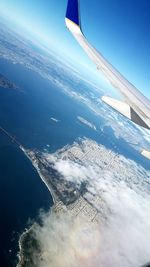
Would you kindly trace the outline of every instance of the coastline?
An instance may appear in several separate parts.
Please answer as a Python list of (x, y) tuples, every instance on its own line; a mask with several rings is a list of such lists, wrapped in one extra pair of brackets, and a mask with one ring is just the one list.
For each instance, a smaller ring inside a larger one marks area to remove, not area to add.
[(53, 201), (53, 205), (55, 205), (57, 201), (56, 198), (57, 200), (57, 198), (51, 187), (49, 185), (42, 174), (41, 174), (40, 170), (36, 164), (31, 158), (26, 151), (26, 149), (21, 145), (19, 146), (20, 148), (26, 156), (30, 161), (37, 172), (39, 176), (48, 189), (52, 197)]
[[(27, 235), (31, 232), (33, 227), (34, 227), (34, 222), (30, 227), (25, 229), (23, 233), (21, 234), (18, 242), (19, 244), (19, 250), (17, 254), (18, 259), (18, 263), (17, 263), (16, 267), (22, 267), (22, 265), (24, 262), (24, 254), (23, 243)], [(33, 161), (26, 151), (26, 149), (21, 145), (19, 145), (19, 147), (21, 150), (30, 161), (37, 172), (43, 183), (45, 184), (49, 191), (52, 197), (53, 203), (52, 207), (54, 207), (55, 206), (57, 201), (56, 199), (57, 199), (53, 191), (48, 184), (44, 178), (35, 162)]]

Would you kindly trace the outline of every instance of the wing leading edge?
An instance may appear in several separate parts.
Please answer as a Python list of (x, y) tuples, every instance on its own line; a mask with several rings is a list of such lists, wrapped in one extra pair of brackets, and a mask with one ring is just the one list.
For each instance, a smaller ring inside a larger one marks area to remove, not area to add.
[[(137, 117), (140, 117), (143, 121), (144, 127), (150, 129), (150, 101), (136, 88), (118, 71), (93, 47), (90, 45), (82, 32), (81, 28), (81, 24), (79, 8), (79, 1), (77, 0), (69, 0), (68, 3), (67, 11), (66, 16), (66, 25), (75, 38), (88, 55), (95, 64), (97, 67), (97, 69), (101, 71), (106, 77), (111, 84), (121, 93), (124, 98), (125, 102), (134, 110), (137, 115)], [(111, 107), (111, 102), (110, 105)]]
[[(84, 35), (81, 28), (81, 23), (79, 7), (79, 0), (68, 0), (68, 3), (66, 17), (65, 19), (66, 25), (69, 30), (73, 35), (80, 45), (85, 51), (89, 57), (95, 64), (98, 70), (102, 72), (111, 84), (120, 92), (124, 99), (124, 102), (121, 103), (120, 101), (104, 96), (102, 99), (105, 103), (113, 108), (117, 111), (131, 120), (135, 123), (148, 129), (150, 129), (150, 101), (133, 85), (114, 67), (104, 58), (102, 54), (97, 51), (87, 40)], [(143, 150), (142, 155), (144, 155), (150, 159), (150, 152), (144, 151)]]

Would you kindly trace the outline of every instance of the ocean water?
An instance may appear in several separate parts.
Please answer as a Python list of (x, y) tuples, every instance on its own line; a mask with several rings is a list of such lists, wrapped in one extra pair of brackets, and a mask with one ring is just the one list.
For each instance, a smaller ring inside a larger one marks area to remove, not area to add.
[[(87, 136), (94, 139), (100, 139), (99, 135), (91, 129), (84, 126), (77, 122), (77, 116), (92, 117), (91, 112), (82, 105), (71, 99), (53, 86), (50, 82), (42, 78), (37, 74), (20, 65), (12, 65), (9, 61), (1, 60), (0, 65), (1, 73), (20, 87), (21, 91), (2, 88), (0, 88), (0, 126), (7, 130), (11, 134), (26, 148), (42, 150), (49, 147), (50, 151), (52, 152), (65, 145), (73, 142), (79, 137)], [(16, 266), (19, 236), (29, 224), (31, 221), (36, 219), (41, 208), (46, 210), (53, 205), (51, 196), (48, 190), (33, 167), (31, 163), (19, 148), (2, 132), (0, 132), (0, 212), (1, 216), (0, 251), (0, 266)], [(51, 120), (51, 117), (58, 119), (58, 123)]]
[(16, 256), (18, 249), (18, 240), (20, 235), (29, 222), (38, 216), (39, 211), (40, 207), (46, 210), (53, 204), (51, 196), (49, 192), (35, 170), (30, 162), (25, 156), (20, 149), (6, 140), (5, 141), (5, 145), (0, 145), (0, 212), (1, 216), (0, 239), (0, 266), (16, 266), (16, 262), (17, 260)]
[[(132, 149), (123, 139), (116, 139), (111, 127), (105, 127), (105, 131), (101, 133), (100, 128), (103, 123), (100, 118), (95, 115), (83, 104), (72, 99), (57, 88), (47, 80), (43, 78), (38, 74), (28, 69), (21, 65), (14, 65), (8, 61), (4, 60), (0, 60), (0, 72), (20, 87), (20, 90), (15, 90), (0, 88), (0, 126), (4, 128), (14, 136), (25, 148), (42, 150), (48, 149), (51, 153), (68, 144), (72, 144), (79, 137), (85, 137), (90, 138), (103, 145), (130, 158), (135, 159), (149, 169), (149, 163), (141, 159), (137, 152)], [(18, 240), (20, 235), (27, 226), (30, 220), (35, 220), (41, 208), (47, 209), (52, 206), (52, 199), (49, 192), (30, 162), (19, 148), (0, 131), (0, 211), (1, 217), (0, 249), (1, 253), (0, 258), (0, 266), (15, 266), (16, 262), (16, 255), (18, 248)], [(99, 131), (95, 131), (82, 124), (77, 121), (77, 116), (81, 116), (94, 123)], [(57, 123), (51, 120), (51, 116), (55, 118), (59, 121)], [(72, 83), (67, 76), (68, 85), (71, 86)]]
[[(1, 89), (0, 96), (1, 97), (0, 118), (1, 125), (14, 135), (15, 135), (21, 144), (22, 144), (27, 148), (31, 148), (44, 149), (48, 143), (53, 151), (69, 143), (72, 143), (76, 138), (88, 135), (90, 138), (95, 138), (93, 130), (81, 125), (77, 121), (77, 116), (82, 116), (93, 120), (94, 117), (92, 113), (84, 106), (66, 95), (45, 79), (41, 78), (38, 74), (20, 65), (13, 65), (7, 61), (1, 60), (0, 65), (1, 72), (8, 78), (16, 83), (23, 91), (16, 91)], [(59, 124), (51, 121), (50, 117), (54, 117), (59, 120)]]

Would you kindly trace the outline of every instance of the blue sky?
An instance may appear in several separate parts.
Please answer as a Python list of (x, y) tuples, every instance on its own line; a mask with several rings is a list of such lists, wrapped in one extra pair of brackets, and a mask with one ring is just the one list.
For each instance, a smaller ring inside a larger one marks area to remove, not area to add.
[[(150, 0), (80, 0), (81, 10), (82, 27), (85, 34), (89, 41), (123, 74), (146, 95), (150, 98)], [(20, 0), (0, 0), (0, 8), (2, 16), (7, 18), (16, 28), (27, 34), (28, 30), (33, 37), (51, 48), (55, 49), (56, 53), (62, 53), (63, 56), (67, 56), (76, 66), (78, 60), (95, 72), (95, 67), (90, 61), (65, 27), (64, 21), (64, 17), (66, 9), (67, 0)]]

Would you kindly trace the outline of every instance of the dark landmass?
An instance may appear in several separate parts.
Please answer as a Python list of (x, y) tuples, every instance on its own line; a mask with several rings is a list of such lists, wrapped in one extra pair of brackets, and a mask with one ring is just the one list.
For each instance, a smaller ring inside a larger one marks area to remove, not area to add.
[(16, 85), (14, 85), (16, 84), (10, 81), (4, 76), (0, 73), (0, 87), (2, 87), (8, 89), (15, 89), (16, 90), (20, 88)]
[[(33, 256), (32, 254), (34, 250), (35, 254), (39, 255), (41, 254), (40, 245), (34, 234), (33, 230), (34, 224), (33, 227), (30, 228), (27, 233), (24, 233), (21, 237), (20, 242), (21, 246), (20, 257), (20, 261), (18, 266), (29, 267), (29, 266), (36, 267), (36, 263), (34, 261)], [(31, 248), (32, 246), (33, 250), (31, 250)]]
[[(21, 147), (21, 149), (25, 152), (26, 156), (30, 159), (33, 165), (40, 174), (41, 178), (49, 189), (53, 197), (54, 205), (51, 210), (51, 213), (59, 214), (63, 213), (67, 213), (74, 217), (81, 217), (85, 215), (86, 221), (93, 223), (98, 223), (100, 219), (100, 214), (96, 207), (86, 199), (87, 187), (87, 182), (83, 181), (80, 185), (78, 185), (70, 181), (67, 181), (60, 172), (55, 169), (54, 163), (46, 159), (41, 152), (37, 151), (28, 151)], [(39, 221), (34, 223), (31, 227), (20, 236), (19, 245), (20, 249), (19, 254), (19, 261), (17, 267), (36, 267), (37, 259), (38, 257), (42, 261), (43, 253), (41, 249), (41, 245), (35, 234), (36, 224), (42, 225), (42, 222), (39, 217)]]

